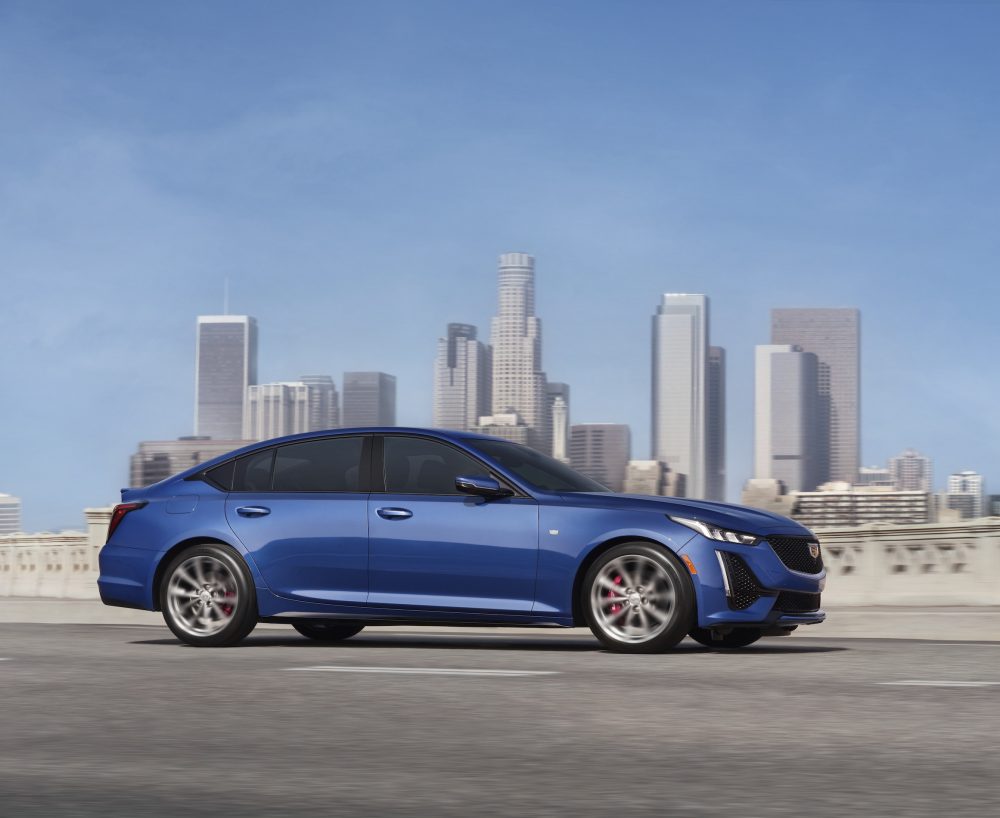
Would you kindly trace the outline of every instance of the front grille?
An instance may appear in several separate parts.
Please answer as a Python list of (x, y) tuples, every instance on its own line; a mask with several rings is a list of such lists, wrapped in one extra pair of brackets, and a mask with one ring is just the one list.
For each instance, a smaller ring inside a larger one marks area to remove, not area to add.
[(761, 597), (761, 588), (754, 575), (742, 558), (729, 552), (720, 551), (719, 553), (724, 563), (729, 580), (731, 594), (728, 600), (730, 608), (736, 610), (743, 610), (751, 606)]
[[(822, 554), (818, 542), (814, 539), (802, 537), (789, 537), (771, 536), (766, 540), (785, 566), (794, 571), (811, 574), (820, 573), (823, 568)], [(810, 554), (810, 545), (815, 546), (818, 554), (814, 557)]]
[(800, 613), (813, 612), (820, 609), (820, 601), (821, 595), (817, 593), (782, 591), (778, 595), (774, 610), (790, 613)]

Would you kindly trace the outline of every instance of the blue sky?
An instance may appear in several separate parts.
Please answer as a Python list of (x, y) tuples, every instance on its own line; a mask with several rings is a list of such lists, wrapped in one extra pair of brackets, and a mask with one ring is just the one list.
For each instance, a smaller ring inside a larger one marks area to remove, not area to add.
[(495, 259), (509, 249), (534, 253), (548, 377), (572, 384), (574, 420), (631, 423), (634, 457), (648, 451), (649, 317), (663, 291), (706, 292), (712, 299), (712, 341), (729, 349), (729, 492), (733, 500), (751, 469), (752, 345), (767, 342), (771, 306), (859, 306), (863, 322), (863, 462), (876, 463), (910, 445), (934, 457), (938, 484), (952, 469), (977, 468), (1000, 490), (1000, 321), (1000, 93), (1000, 4), (968, 2), (584, 2), (14, 3), (0, 2), (0, 490), (24, 497), (26, 529), (80, 525), (83, 506), (114, 502), (136, 442), (191, 433), (195, 315), (220, 310), (224, 277), (231, 279), (231, 307), (261, 322), (260, 378), (285, 380), (306, 372), (383, 369), (399, 376), (400, 423), (429, 423), (434, 342), (448, 321), (476, 322), (485, 334), (495, 307)]

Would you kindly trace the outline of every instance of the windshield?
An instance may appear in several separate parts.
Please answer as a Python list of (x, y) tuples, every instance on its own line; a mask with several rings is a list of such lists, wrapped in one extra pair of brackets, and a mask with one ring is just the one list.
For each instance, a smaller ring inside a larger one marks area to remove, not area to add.
[(462, 442), (494, 460), (507, 470), (533, 487), (544, 491), (563, 492), (610, 492), (607, 487), (575, 471), (563, 463), (540, 453), (526, 446), (506, 441), (474, 438), (467, 438)]

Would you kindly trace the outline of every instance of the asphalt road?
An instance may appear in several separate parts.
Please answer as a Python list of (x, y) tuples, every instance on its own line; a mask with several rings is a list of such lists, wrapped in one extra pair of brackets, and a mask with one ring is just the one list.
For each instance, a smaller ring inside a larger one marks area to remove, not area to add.
[(586, 635), (533, 631), (516, 634), (390, 633), (373, 629), (338, 647), (311, 644), (290, 630), (258, 630), (241, 648), (208, 650), (180, 646), (163, 627), (2, 625), (0, 637), (0, 816), (397, 816), (560, 815), (771, 816), (980, 816), (1000, 814), (1000, 643), (773, 638), (741, 652), (715, 652), (687, 642), (671, 654), (633, 657), (605, 653)]

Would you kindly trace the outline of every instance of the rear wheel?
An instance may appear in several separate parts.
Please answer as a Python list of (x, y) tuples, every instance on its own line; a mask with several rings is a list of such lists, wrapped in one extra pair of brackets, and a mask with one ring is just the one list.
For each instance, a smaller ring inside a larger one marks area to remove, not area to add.
[(332, 622), (301, 621), (292, 623), (293, 628), (304, 636), (317, 641), (326, 642), (337, 642), (345, 640), (359, 633), (365, 627), (360, 624)]
[(599, 557), (587, 572), (582, 585), (582, 607), (591, 630), (604, 646), (618, 652), (643, 653), (660, 652), (674, 647), (688, 632), (692, 624), (695, 606), (691, 581), (677, 560), (663, 549), (646, 543), (636, 542), (615, 546)]
[(734, 628), (728, 633), (714, 638), (711, 629), (694, 628), (689, 635), (697, 642), (707, 647), (716, 648), (742, 648), (754, 643), (763, 637), (763, 628)]
[(172, 560), (165, 571), (160, 587), (160, 606), (167, 625), (180, 640), (194, 646), (231, 646), (245, 638), (255, 627), (258, 617), (254, 583), (243, 560), (228, 548), (213, 543), (188, 547)]

